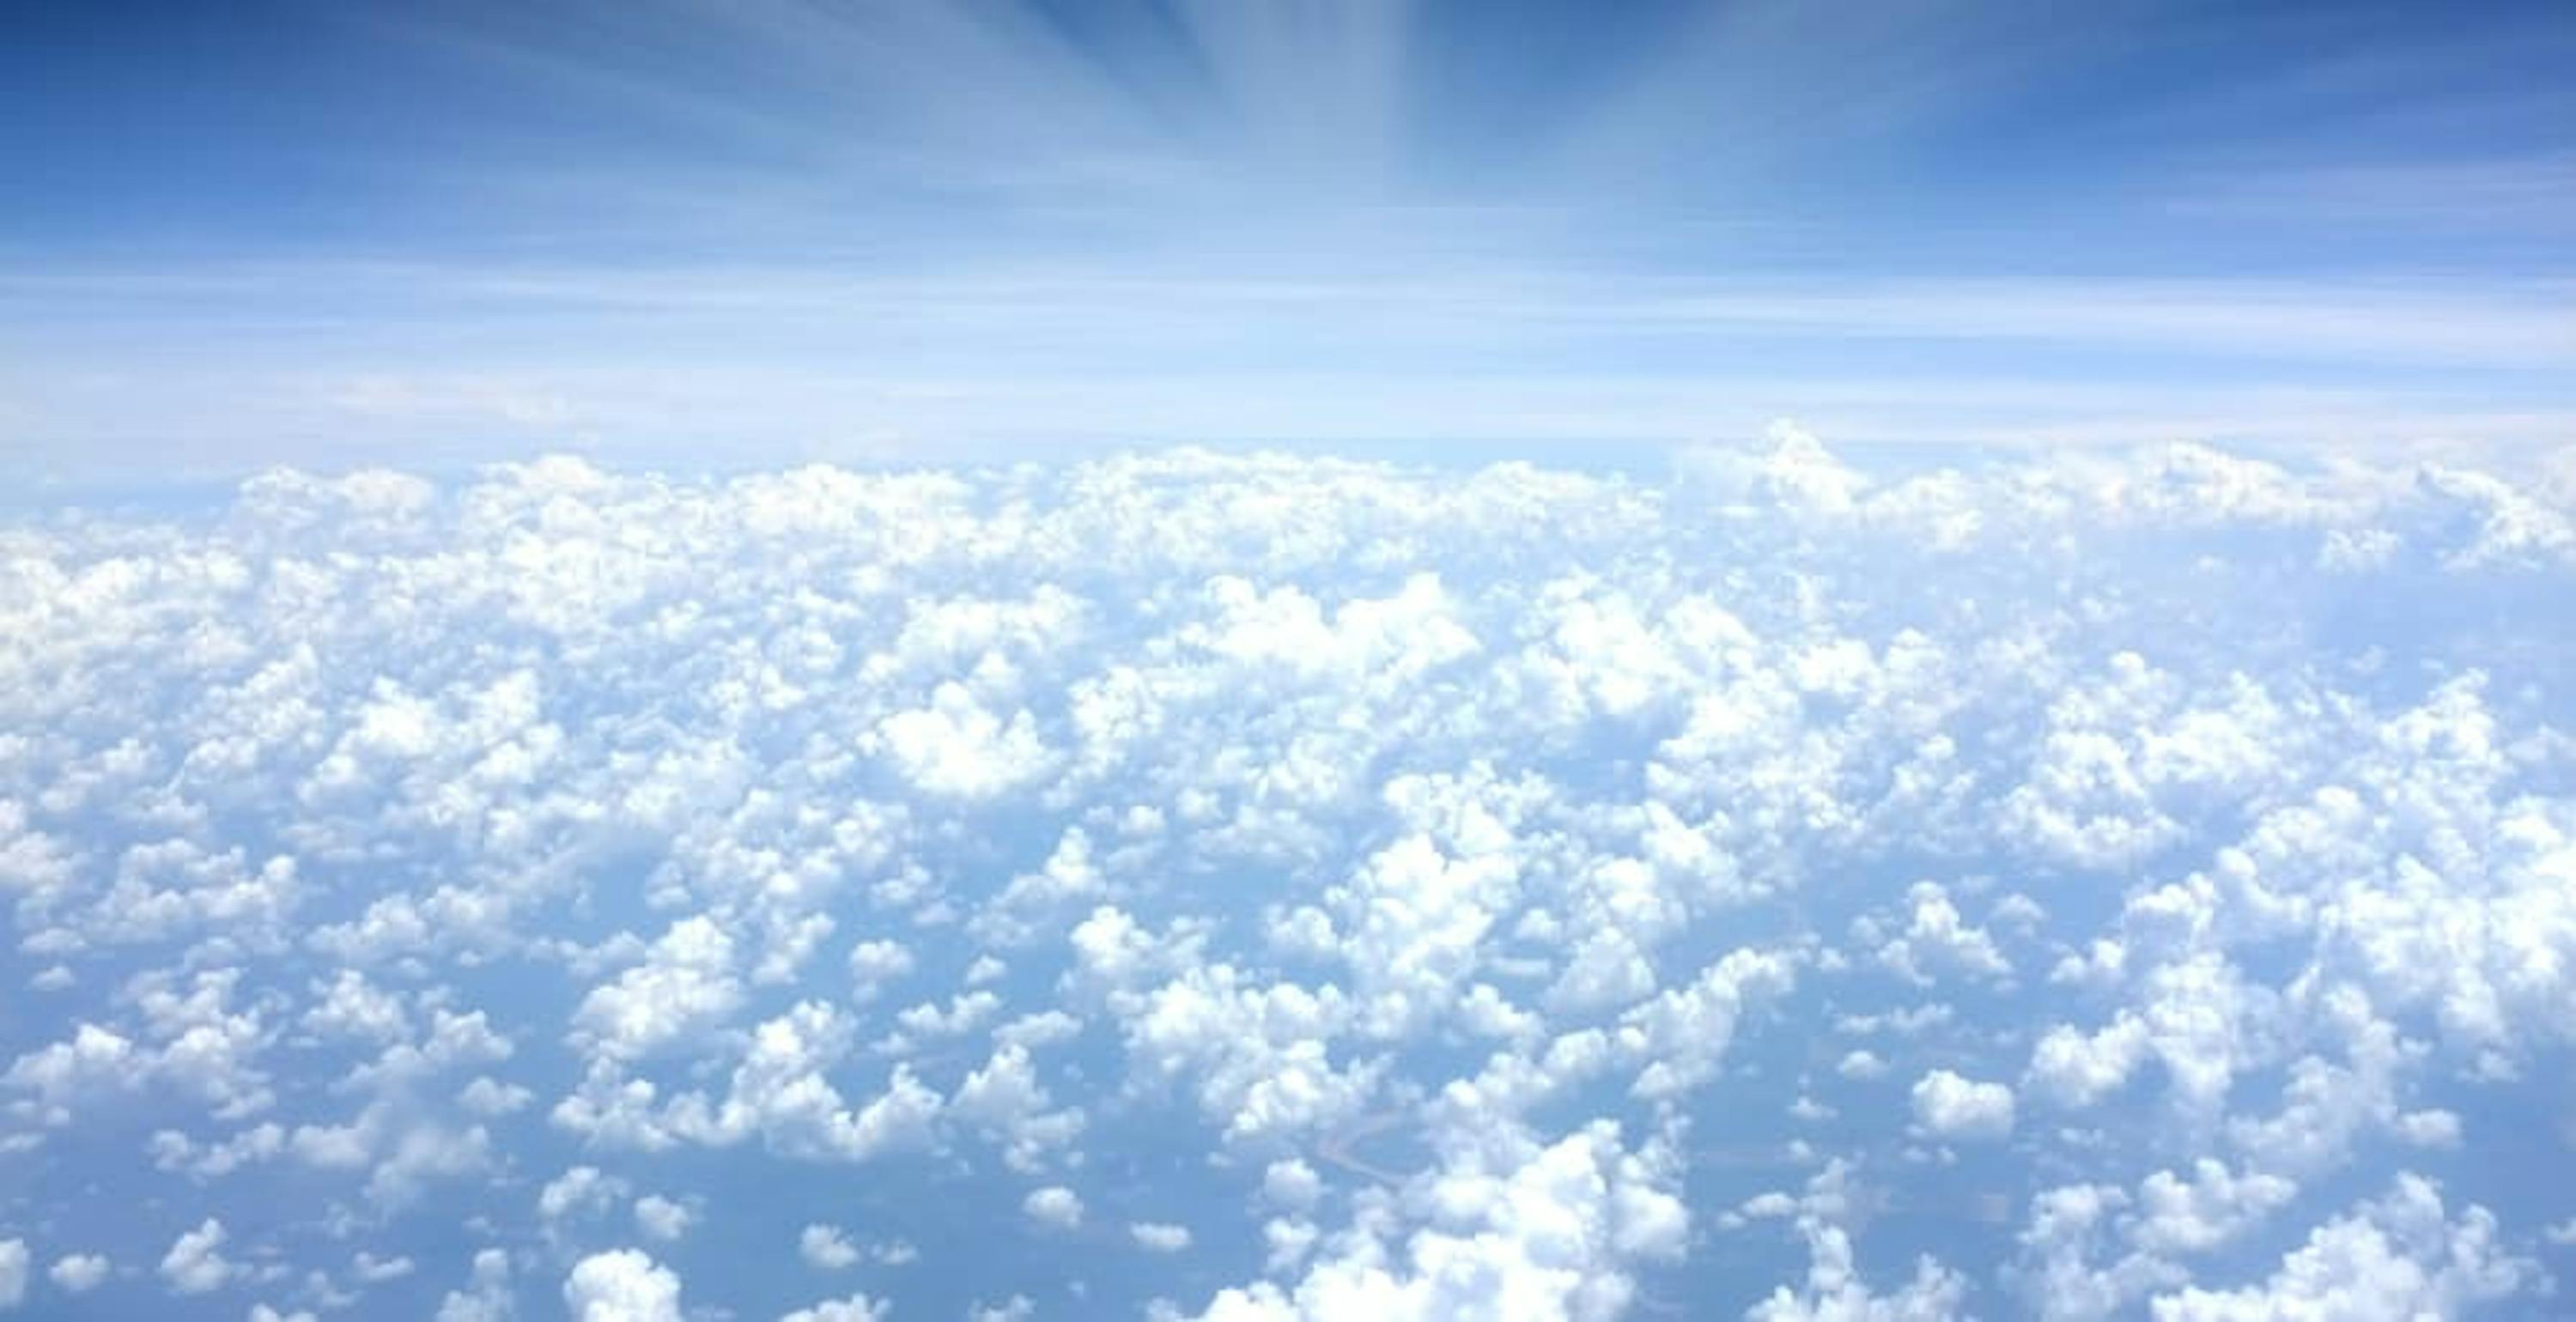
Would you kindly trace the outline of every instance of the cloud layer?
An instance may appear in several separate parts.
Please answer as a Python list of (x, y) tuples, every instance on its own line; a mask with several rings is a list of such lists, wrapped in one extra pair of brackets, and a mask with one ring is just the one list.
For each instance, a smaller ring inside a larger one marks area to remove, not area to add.
[(2576, 1010), (2576, 743), (2569, 738), (2576, 491), (2444, 466), (2288, 468), (2194, 447), (1949, 469), (1863, 470), (1786, 426), (1759, 448), (1686, 453), (1655, 479), (1504, 464), (1473, 471), (1187, 450), (1043, 468), (789, 471), (690, 481), (551, 458), (445, 486), (391, 472), (264, 475), (212, 508), (30, 515), (0, 533), (0, 869), (17, 1006), (0, 1031), (0, 1301), (209, 1317), (348, 1308), (445, 1318), (755, 1316), (1523, 1317), (2407, 1317), (2526, 1312), (2565, 1266), (2549, 1192), (2576, 1164), (2557, 1123)]

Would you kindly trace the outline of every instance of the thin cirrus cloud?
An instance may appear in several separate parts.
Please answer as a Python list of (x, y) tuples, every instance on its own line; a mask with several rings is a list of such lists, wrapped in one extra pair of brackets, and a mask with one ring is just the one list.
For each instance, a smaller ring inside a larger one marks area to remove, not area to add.
[[(10, 138), (41, 184), (0, 228), (0, 447), (23, 473), (80, 480), (144, 462), (214, 473), (395, 453), (486, 460), (541, 444), (656, 457), (1037, 448), (1069, 442), (1681, 440), (1743, 432), (1784, 411), (1825, 419), (1855, 441), (2299, 440), (2295, 399), (2316, 401), (2304, 439), (2515, 445), (2568, 431), (2575, 346), (2563, 249), (2569, 92), (2549, 73), (2576, 35), (2549, 7), (2500, 7), (2463, 21), (2390, 5), (2328, 14), (2115, 6), (2074, 20), (2022, 5), (1912, 5), (1829, 21), (1800, 6), (1320, 5), (1148, 4), (637, 5), (608, 18), (545, 6), (323, 17), (253, 10), (236, 22), (109, 34), (71, 18), (37, 31), (55, 74), (18, 80)], [(1921, 406), (1849, 404), (1913, 388)]]
[[(2556, 289), (2384, 283), (2235, 285), (2204, 281), (1632, 282), (1624, 288), (1524, 271), (1477, 281), (1405, 273), (1381, 280), (1036, 273), (887, 276), (770, 269), (626, 271), (355, 266), (11, 280), (0, 287), (14, 307), (87, 305), (47, 353), (119, 361), (10, 374), (20, 415), (139, 454), (175, 414), (211, 444), (201, 466), (400, 451), (427, 429), (473, 460), (552, 440), (655, 455), (714, 445), (734, 461), (787, 457), (879, 437), (879, 449), (943, 438), (1009, 444), (1170, 440), (1663, 439), (1750, 433), (1783, 400), (1860, 441), (2088, 441), (2214, 434), (2255, 442), (2533, 441), (2564, 437), (2571, 410), (2551, 371), (2572, 352)], [(98, 458), (37, 446), (38, 472)], [(423, 355), (427, 327), (457, 347)], [(142, 346), (127, 338), (137, 317), (153, 322)], [(200, 347), (148, 348), (153, 334)]]

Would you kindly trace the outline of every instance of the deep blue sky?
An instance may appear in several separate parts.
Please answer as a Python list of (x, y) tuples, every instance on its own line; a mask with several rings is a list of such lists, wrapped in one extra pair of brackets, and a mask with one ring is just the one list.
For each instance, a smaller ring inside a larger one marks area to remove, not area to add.
[(668, 461), (1158, 441), (1659, 441), (1739, 434), (1786, 413), (1841, 439), (2535, 445), (2575, 439), (2576, 9), (2530, 5), (1416, 3), (1111, 3), (1002, 4), (17, 5), (0, 59), (0, 454), (38, 474), (475, 458), (571, 446)]

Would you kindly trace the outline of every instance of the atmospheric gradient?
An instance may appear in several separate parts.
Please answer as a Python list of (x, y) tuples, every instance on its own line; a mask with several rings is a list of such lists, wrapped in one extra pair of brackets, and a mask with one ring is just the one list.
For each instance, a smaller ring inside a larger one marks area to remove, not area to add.
[(431, 0), (15, 0), (0, 27), (0, 1321), (352, 1322), (2522, 1322), (2576, 1316), (2576, 19), (2569, 0)]

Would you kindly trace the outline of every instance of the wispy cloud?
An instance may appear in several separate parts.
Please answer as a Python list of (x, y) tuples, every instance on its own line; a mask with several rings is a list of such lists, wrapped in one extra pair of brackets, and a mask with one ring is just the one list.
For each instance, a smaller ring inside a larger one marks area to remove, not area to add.
[[(101, 174), (81, 216), (133, 216), (123, 227), (0, 220), (0, 446), (67, 470), (167, 435), (255, 467), (291, 437), (369, 436), (486, 450), (591, 436), (602, 446), (798, 446), (821, 434), (988, 440), (1617, 435), (1679, 439), (1791, 412), (1841, 411), (1844, 436), (2114, 437), (2203, 433), (2326, 435), (2545, 436), (2576, 404), (2576, 273), (2549, 243), (2570, 228), (2570, 129), (2541, 127), (2570, 94), (2535, 70), (2576, 35), (2547, 16), (2255, 15), (2123, 3), (2073, 16), (2017, 1), (1903, 4), (1854, 15), (1787, 3), (1500, 10), (1435, 2), (827, 5), (651, 0), (610, 13), (544, 6), (334, 15), (348, 68), (296, 81), (295, 176), (338, 210), (255, 185), (183, 193)], [(280, 158), (271, 125), (217, 120), (206, 131), (251, 166)], [(78, 92), (28, 122), (87, 126)], [(372, 78), (383, 95), (333, 101)]]

